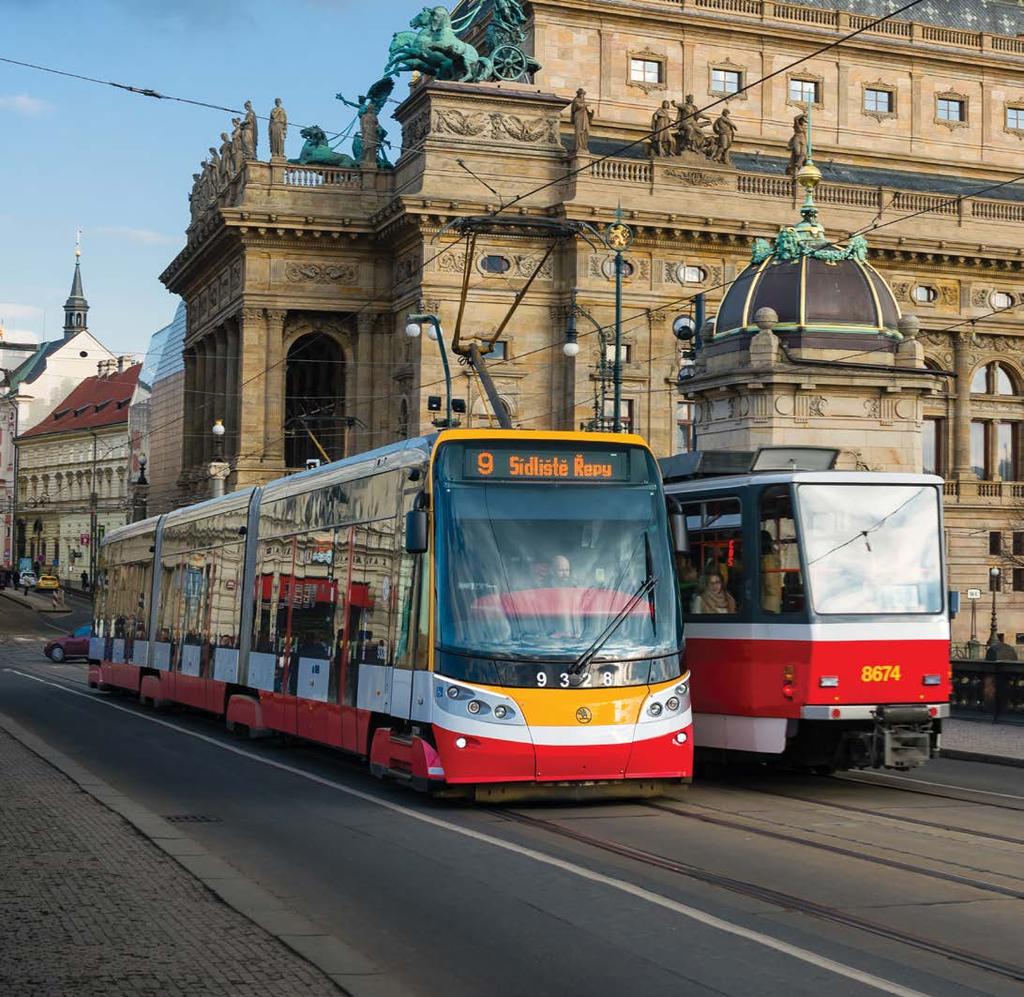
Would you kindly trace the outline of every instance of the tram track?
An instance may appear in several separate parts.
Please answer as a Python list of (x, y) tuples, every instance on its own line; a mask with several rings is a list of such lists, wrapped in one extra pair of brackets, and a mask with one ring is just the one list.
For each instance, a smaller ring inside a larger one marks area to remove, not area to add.
[[(1024, 795), (998, 793), (945, 784), (929, 783), (899, 776), (890, 776), (880, 773), (866, 773), (856, 772), (831, 777), (838, 782), (865, 785), (888, 789), (898, 792), (908, 792), (951, 801), (972, 803), (1017, 812), (1024, 812)], [(922, 788), (929, 785), (935, 787), (952, 789), (959, 793), (970, 794), (966, 797), (937, 792), (933, 789)], [(987, 799), (976, 799), (980, 797), (997, 797), (1003, 799), (1017, 801), (1019, 805), (997, 802)], [(891, 781), (885, 782), (885, 778), (901, 780), (901, 785), (893, 785)]]
[[(881, 810), (844, 803), (819, 800), (809, 796), (777, 792), (753, 785), (745, 784), (738, 787), (745, 791), (754, 792), (778, 799), (790, 800), (845, 813), (855, 813), (947, 832), (961, 834), (1002, 843), (1024, 846), (1024, 839), (996, 833), (971, 829), (962, 826), (932, 821), (916, 817), (892, 814)], [(992, 805), (978, 801), (959, 800), (983, 806)], [(1003, 807), (999, 809), (1017, 810), (1013, 807)], [(901, 791), (896, 787), (890, 787), (896, 792)]]
[(870, 920), (834, 907), (753, 883), (712, 872), (694, 865), (621, 843), (597, 837), (543, 818), (517, 811), (493, 808), (490, 812), (503, 819), (649, 866), (669, 872), (792, 912), (797, 912), (900, 943), (912, 948), (1015, 981), (1024, 981), (1024, 966), (1004, 962)]
[[(652, 801), (645, 801), (642, 806), (704, 823), (789, 843), (909, 873), (956, 884), (1018, 900), (1024, 900), (1024, 891), (978, 880), (971, 877), (923, 867), (899, 860), (870, 855), (859, 850), (825, 842), (811, 841), (792, 833), (754, 826), (735, 820), (680, 809), (671, 805)], [(972, 873), (980, 873), (984, 871), (971, 869)]]

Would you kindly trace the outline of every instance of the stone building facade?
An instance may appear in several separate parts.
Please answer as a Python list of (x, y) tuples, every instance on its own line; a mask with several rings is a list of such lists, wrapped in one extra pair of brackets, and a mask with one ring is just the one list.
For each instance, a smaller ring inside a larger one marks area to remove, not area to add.
[[(955, 588), (986, 587), (988, 568), (1024, 546), (1019, 433), (1024, 417), (1024, 364), (1017, 349), (1024, 289), (1019, 233), (1024, 216), (1024, 189), (1015, 183), (1024, 131), (1024, 13), (1015, 4), (969, 0), (953, 14), (929, 4), (872, 28), (882, 5), (846, 0), (798, 5), (756, 0), (539, 0), (527, 5), (529, 51), (543, 67), (531, 85), (417, 82), (394, 114), (401, 128), (401, 155), (394, 170), (299, 166), (282, 159), (245, 161), (209, 204), (195, 206), (185, 245), (162, 278), (189, 306), (185, 350), (183, 495), (207, 495), (213, 420), (224, 419), (232, 488), (266, 481), (325, 453), (331, 459), (430, 428), (429, 396), (441, 392), (442, 374), (435, 344), (402, 335), (409, 312), (435, 312), (452, 335), (464, 283), (469, 287), (462, 336), (489, 337), (552, 244), (526, 228), (481, 237), (472, 258), (448, 226), (460, 215), (561, 219), (603, 228), (620, 207), (636, 238), (626, 256), (623, 333), (625, 421), (663, 454), (687, 444), (695, 410), (678, 389), (679, 355), (671, 324), (703, 292), (711, 314), (750, 255), (751, 242), (793, 223), (801, 197), (787, 169), (797, 117), (812, 103), (815, 159), (824, 174), (817, 196), (834, 240), (867, 230), (870, 262), (888, 281), (901, 308), (920, 317), (924, 362), (944, 374), (911, 405), (896, 405), (879, 382), (879, 406), (845, 414), (851, 433), (888, 420), (887, 432), (923, 434), (922, 464), (947, 477), (947, 543)], [(570, 428), (600, 423), (606, 414), (609, 331), (614, 315), (614, 264), (598, 237), (559, 241), (502, 336), (490, 368), (516, 426)], [(688, 93), (714, 119), (727, 106), (736, 136), (723, 162), (698, 154), (652, 157), (645, 137), (662, 100), (681, 102)], [(805, 437), (831, 430), (828, 380), (795, 380), (794, 397), (806, 415)], [(1008, 569), (1009, 589), (1000, 596), (1000, 630), (1024, 636), (1024, 577)], [(490, 424), (475, 378), (460, 365), (454, 393), (469, 403), (463, 425)], [(577, 148), (566, 107), (579, 87), (594, 114), (587, 147)], [(868, 30), (820, 56), (813, 52), (861, 27)], [(561, 348), (575, 327), (581, 351), (569, 358)], [(803, 57), (804, 61), (761, 85), (743, 88)], [(954, 625), (956, 640), (968, 637), (966, 613)]]
[(98, 374), (83, 379), (41, 422), (17, 438), (18, 460), (19, 557), (29, 558), (34, 565), (77, 587), (83, 571), (94, 577), (96, 546), (105, 533), (130, 521), (133, 503), (129, 409), (138, 396), (141, 364), (128, 365), (125, 358), (100, 363)]

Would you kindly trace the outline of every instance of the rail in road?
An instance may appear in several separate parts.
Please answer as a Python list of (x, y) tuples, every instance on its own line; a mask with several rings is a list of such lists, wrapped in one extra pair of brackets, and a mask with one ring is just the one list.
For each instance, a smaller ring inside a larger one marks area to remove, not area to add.
[(89, 693), (80, 665), (46, 663), (35, 644), (11, 639), (0, 648), (0, 698), (6, 713), (157, 814), (195, 819), (178, 823), (190, 836), (381, 966), (383, 975), (352, 989), (358, 995), (383, 992), (450, 995), (560, 993), (593, 997), (626, 991), (678, 997), (678, 993), (793, 994), (1019, 994), (1024, 969), (1015, 958), (1024, 924), (1020, 814), (1024, 801), (1021, 771), (945, 760), (904, 781), (871, 775), (832, 779), (791, 776), (716, 780), (656, 803), (490, 809), (433, 801), (372, 780), (364, 770), (325, 750), (279, 741), (240, 743), (204, 716), (181, 710), (154, 714), (129, 698)]

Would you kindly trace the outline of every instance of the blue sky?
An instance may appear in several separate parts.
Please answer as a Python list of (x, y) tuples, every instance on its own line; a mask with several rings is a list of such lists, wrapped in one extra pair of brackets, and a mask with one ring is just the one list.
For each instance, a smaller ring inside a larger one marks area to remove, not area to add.
[[(0, 63), (0, 316), (9, 336), (21, 329), (38, 339), (59, 337), (72, 274), (75, 229), (83, 228), (83, 277), (90, 308), (90, 330), (114, 351), (144, 353), (151, 333), (171, 320), (176, 302), (157, 278), (184, 242), (191, 178), (206, 150), (231, 123), (228, 113), (149, 98)], [(353, 114), (333, 97), (340, 90), (351, 99), (381, 74), (392, 33), (405, 27), (426, 0), (129, 0), (0, 0), (0, 56), (235, 108), (251, 98), (258, 114), (267, 115), (276, 96), (281, 96), (290, 118), (288, 155), (299, 154), (299, 124), (319, 123), (329, 132), (341, 131)], [(267, 155), (265, 123), (261, 122), (260, 158)]]

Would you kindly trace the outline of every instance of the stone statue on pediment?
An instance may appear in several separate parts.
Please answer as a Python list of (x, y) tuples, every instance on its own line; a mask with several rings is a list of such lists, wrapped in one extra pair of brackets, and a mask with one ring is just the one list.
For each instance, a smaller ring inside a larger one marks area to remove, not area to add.
[(590, 128), (594, 115), (594, 110), (589, 107), (586, 98), (586, 91), (580, 87), (569, 107), (574, 129), (574, 150), (577, 155), (589, 153)]
[(715, 138), (714, 153), (712, 157), (716, 161), (728, 166), (732, 166), (731, 154), (730, 150), (734, 142), (737, 131), (737, 127), (731, 119), (729, 109), (725, 108), (712, 127)]
[(712, 119), (700, 112), (695, 102), (693, 95), (689, 94), (682, 103), (672, 102), (678, 112), (677, 120), (676, 154), (694, 152), (707, 155), (714, 140), (704, 132), (704, 126), (712, 124)]
[(268, 129), (268, 134), (271, 158), (283, 158), (285, 154), (285, 142), (287, 134), (288, 122), (287, 114), (282, 105), (282, 100), (278, 97), (270, 114)]
[(793, 127), (793, 134), (789, 141), (788, 146), (790, 157), (786, 171), (787, 175), (794, 176), (804, 165), (807, 157), (808, 143), (808, 116), (804, 113), (800, 113), (794, 118)]
[(258, 134), (258, 126), (257, 117), (253, 109), (252, 102), (248, 100), (244, 104), (245, 113), (241, 126), (242, 130), (241, 134), (242, 142), (243, 160), (254, 160), (257, 156)]
[(663, 100), (660, 106), (652, 115), (651, 128), (650, 153), (655, 157), (670, 157), (673, 153), (673, 137), (672, 133), (673, 125), (672, 103), (668, 100)]

